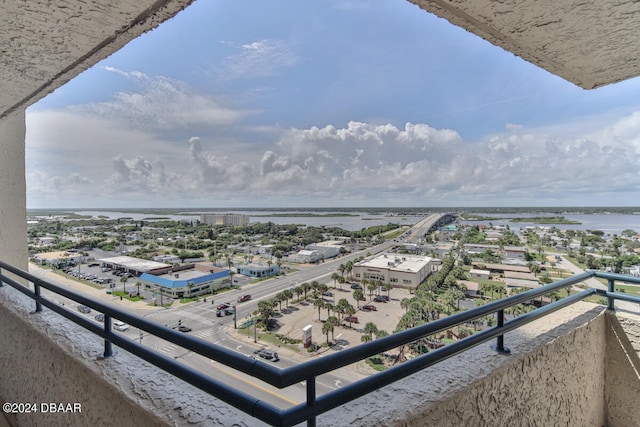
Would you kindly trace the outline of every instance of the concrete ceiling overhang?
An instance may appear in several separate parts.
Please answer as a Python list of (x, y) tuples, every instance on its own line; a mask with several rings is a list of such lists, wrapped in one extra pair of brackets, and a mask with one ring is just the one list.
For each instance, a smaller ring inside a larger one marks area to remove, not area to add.
[(614, 83), (640, 75), (640, 1), (632, 0), (408, 0), (423, 9), (445, 19), (526, 60), (585, 89), (591, 89)]
[[(533, 0), (409, 0), (425, 10), (435, 14), (587, 90), (640, 75), (640, 2), (633, 0), (623, 1)], [(122, 47), (128, 42), (172, 17), (194, 0), (2, 0), (0, 6), (0, 119), (15, 110), (27, 107)]]
[(0, 0), (0, 119), (16, 110), (29, 106), (119, 49), (133, 39), (157, 26), (191, 4), (193, 0)]

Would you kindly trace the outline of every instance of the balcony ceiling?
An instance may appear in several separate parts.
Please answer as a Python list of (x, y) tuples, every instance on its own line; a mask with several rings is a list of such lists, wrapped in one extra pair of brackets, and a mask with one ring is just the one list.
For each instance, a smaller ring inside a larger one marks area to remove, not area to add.
[[(640, 75), (640, 2), (616, 0), (584, 1), (566, 0), (408, 0), (425, 10), (433, 13), (585, 89), (591, 89)], [(124, 45), (129, 41), (175, 15), (194, 0), (46, 0), (28, 1), (6, 0), (0, 3), (0, 72), (2, 77), (0, 95), (0, 118), (15, 110), (29, 106)]]

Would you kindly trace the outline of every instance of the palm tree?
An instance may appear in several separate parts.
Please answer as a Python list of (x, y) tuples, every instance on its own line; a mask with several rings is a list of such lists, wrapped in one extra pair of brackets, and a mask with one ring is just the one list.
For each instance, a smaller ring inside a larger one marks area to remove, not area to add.
[(194, 283), (190, 281), (187, 284), (188, 297), (190, 298), (191, 296), (193, 286), (194, 288)]
[(331, 311), (333, 311), (335, 308), (332, 303), (328, 302), (325, 302), (323, 307), (327, 309), (327, 315), (329, 318)]
[(357, 304), (357, 309), (359, 309), (359, 302), (362, 301), (366, 301), (366, 298), (364, 294), (361, 289), (355, 289), (353, 293), (353, 297)]
[(366, 334), (361, 336), (361, 340), (364, 344), (365, 343), (372, 341), (372, 339), (371, 335)]
[(285, 300), (286, 298), (284, 294), (284, 292), (280, 292), (275, 295), (274, 299), (279, 305), (279, 310), (282, 311), (281, 304), (281, 302)]
[(327, 346), (329, 345), (329, 332), (330, 332), (332, 328), (331, 324), (327, 321), (325, 321), (322, 326), (322, 333), (325, 334), (326, 334)]
[(299, 285), (294, 288), (294, 292), (295, 292), (298, 298), (299, 300), (300, 298), (300, 297), (304, 292), (304, 291), (303, 287)]
[(367, 287), (368, 291), (369, 289), (370, 299), (371, 299), (373, 295), (373, 293), (376, 288), (376, 284), (372, 282), (368, 282)]
[(353, 306), (349, 304), (349, 305), (345, 307), (345, 315), (346, 313), (348, 317), (349, 326), (351, 329), (352, 323), (352, 316), (355, 314), (356, 310)]
[(139, 281), (136, 282), (137, 289), (137, 293), (139, 296), (140, 292), (140, 286), (143, 284)]
[(388, 294), (389, 295), (387, 295), (390, 300), (390, 292), (393, 287), (393, 284), (389, 282), (384, 285), (386, 287)]
[(334, 316), (329, 316), (331, 317), (328, 317), (325, 323), (326, 323), (330, 324), (332, 336), (332, 341), (334, 338), (334, 331), (335, 327), (340, 325), (340, 322), (338, 318)]
[(325, 301), (321, 298), (317, 298), (313, 301), (313, 305), (318, 308), (318, 319), (320, 322), (320, 312), (323, 307), (324, 307)]
[(128, 280), (128, 275), (127, 277), (126, 275), (121, 277), (120, 282), (123, 283), (123, 292), (126, 293), (126, 284)]
[(331, 276), (331, 278), (334, 282), (334, 288), (338, 287), (337, 286), (337, 282), (341, 276), (338, 273), (334, 272)]
[(289, 299), (293, 298), (293, 291), (289, 290), (291, 289), (287, 289), (282, 292), (285, 298), (286, 302), (286, 306), (288, 309), (288, 303)]
[(374, 336), (377, 334), (378, 330), (377, 326), (372, 322), (368, 322), (364, 327), (363, 332), (364, 330), (364, 333), (369, 335), (373, 337)]

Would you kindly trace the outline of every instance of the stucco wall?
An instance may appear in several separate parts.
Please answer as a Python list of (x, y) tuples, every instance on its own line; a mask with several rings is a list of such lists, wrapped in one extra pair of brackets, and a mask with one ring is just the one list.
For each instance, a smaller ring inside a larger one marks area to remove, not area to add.
[(640, 407), (637, 402), (640, 397), (640, 318), (629, 316), (620, 312), (617, 316), (607, 316), (607, 352), (605, 378), (606, 378), (605, 391), (609, 427), (635, 427), (640, 426)]
[(340, 425), (361, 426), (456, 426), (511, 425), (516, 426), (543, 425), (598, 426), (606, 425), (604, 401), (606, 323), (602, 308), (588, 303), (580, 303), (551, 315), (505, 336), (505, 344), (513, 352), (509, 355), (501, 355), (493, 352), (488, 344), (484, 344), (328, 413), (317, 424), (324, 426)]
[(25, 134), (26, 130), (24, 110), (19, 110), (0, 121), (0, 259), (8, 263), (23, 269), (27, 269), (28, 255), (26, 224), (26, 190), (25, 167)]
[(253, 418), (114, 346), (114, 357), (99, 359), (103, 351), (103, 340), (87, 332), (78, 326), (45, 308), (43, 312), (34, 314), (35, 303), (6, 285), (0, 291), (0, 398), (1, 402), (81, 403), (82, 413), (27, 414), (6, 417), (19, 427), (40, 426), (46, 427), (57, 426), (83, 427), (90, 426), (223, 426), (252, 427), (266, 425)]

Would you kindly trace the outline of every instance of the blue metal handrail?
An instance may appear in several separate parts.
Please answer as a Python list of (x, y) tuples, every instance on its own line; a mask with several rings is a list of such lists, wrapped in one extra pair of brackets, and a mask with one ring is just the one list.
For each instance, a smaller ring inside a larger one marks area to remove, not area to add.
[[(480, 344), (496, 338), (496, 351), (509, 352), (504, 345), (504, 334), (537, 319), (592, 295), (607, 297), (609, 308), (613, 309), (615, 299), (640, 303), (640, 298), (613, 291), (616, 280), (640, 285), (640, 278), (608, 273), (589, 271), (531, 290), (437, 320), (333, 354), (284, 369), (277, 368), (259, 360), (245, 357), (234, 351), (176, 331), (120, 309), (91, 299), (47, 281), (15, 267), (0, 261), (0, 287), (6, 283), (36, 301), (36, 313), (46, 307), (106, 340), (104, 357), (112, 356), (111, 345), (115, 344), (124, 349), (250, 415), (274, 426), (291, 426), (306, 421), (309, 426), (314, 426), (316, 417), (321, 414)], [(134, 341), (114, 333), (111, 328), (111, 319), (118, 319), (146, 332), (280, 388), (307, 381), (307, 401), (283, 410), (149, 349)], [(315, 385), (316, 377), (356, 362), (493, 313), (497, 315), (497, 326), (485, 330), (374, 375), (320, 396), (316, 396)], [(505, 309), (581, 282), (594, 276), (608, 280), (608, 290), (588, 289), (507, 321), (503, 318)], [(41, 287), (45, 289), (101, 312), (105, 315), (104, 328), (41, 295)], [(34, 291), (5, 274), (4, 269), (34, 284)]]

